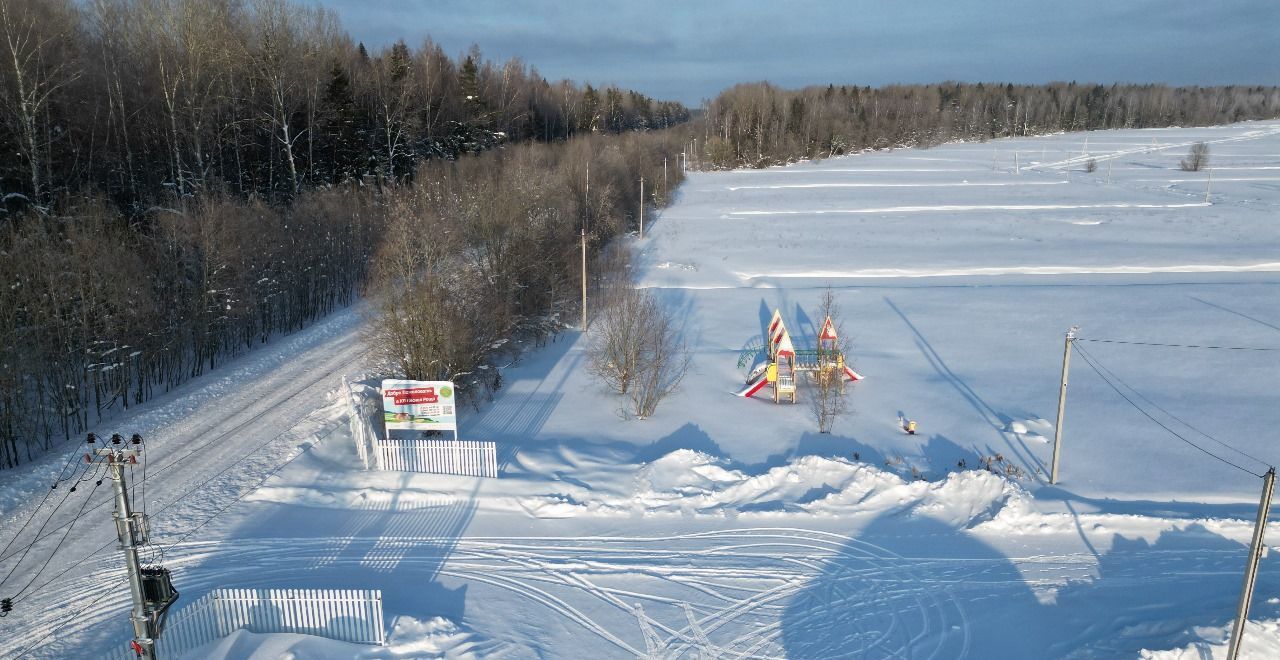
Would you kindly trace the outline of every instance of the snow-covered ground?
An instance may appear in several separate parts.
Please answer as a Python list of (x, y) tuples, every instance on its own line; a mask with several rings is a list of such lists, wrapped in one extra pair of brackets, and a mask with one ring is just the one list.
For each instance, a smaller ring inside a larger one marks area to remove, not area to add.
[[(340, 375), (376, 379), (357, 359), (359, 314), (349, 310), (122, 418), (102, 431), (141, 432), (152, 440), (147, 495), (165, 558), (186, 603), (217, 587), (381, 588), (393, 632), (390, 647), (372, 650), (300, 636), (237, 634), (201, 651), (198, 657), (937, 657), (1197, 657), (1224, 654), (1260, 489), (1259, 473), (1276, 460), (1278, 350), (1280, 336), (1280, 123), (1257, 122), (1216, 128), (1110, 131), (867, 154), (765, 170), (693, 174), (637, 247), (637, 279), (679, 317), (693, 354), (690, 376), (652, 419), (624, 419), (621, 400), (604, 392), (584, 369), (586, 338), (569, 331), (507, 370), (495, 400), (464, 413), (462, 437), (499, 442), (499, 480), (361, 471), (337, 395)], [(119, 563), (104, 505), (34, 549), (0, 592), (62, 545), (36, 586), (65, 569), (69, 572), (28, 595), (0, 625), (0, 656), (85, 657), (128, 638)], [(779, 308), (799, 345), (813, 342), (818, 300), (828, 285), (835, 291), (862, 381), (849, 390), (852, 412), (819, 435), (803, 384), (795, 406), (732, 396), (746, 374), (737, 362)], [(1280, 576), (1271, 558), (1264, 559), (1245, 650), (1255, 658), (1273, 657), (1280, 644)], [(18, 529), (63, 457), (5, 476), (3, 542)], [(1073, 359), (1060, 484), (1046, 484), (1065, 330), (1074, 324), (1086, 341)], [(1214, 180), (1206, 203), (1209, 172), (1183, 173), (1176, 164), (1195, 140), (1208, 141)], [(1026, 475), (1011, 481), (973, 468), (996, 454)], [(1192, 442), (1246, 469), (1226, 465), (1164, 430), (1134, 405)], [(902, 433), (901, 417), (918, 421), (919, 435)]]

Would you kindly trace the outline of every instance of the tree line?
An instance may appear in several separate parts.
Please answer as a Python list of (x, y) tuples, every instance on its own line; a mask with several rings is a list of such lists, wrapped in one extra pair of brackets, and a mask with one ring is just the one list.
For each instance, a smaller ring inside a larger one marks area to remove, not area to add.
[[(520, 61), (488, 62), (476, 49), (453, 59), (429, 41), (414, 49), (400, 42), (374, 52), (352, 41), (325, 10), (275, 0), (0, 0), (0, 143), (11, 155), (0, 166), (0, 467), (27, 461), (60, 438), (92, 428), (104, 415), (146, 401), (282, 332), (295, 331), (365, 292), (374, 258), (395, 258), (413, 223), (446, 222), (445, 234), (426, 233), (434, 251), (446, 250), (456, 295), (450, 314), (480, 323), (473, 328), (443, 325), (475, 343), (463, 365), (482, 366), (486, 355), (522, 332), (541, 337), (569, 301), (578, 276), (562, 243), (574, 238), (579, 216), (590, 217), (592, 249), (598, 251), (635, 219), (639, 176), (658, 181), (666, 139), (658, 135), (607, 136), (667, 127), (688, 118), (685, 107), (616, 88), (547, 81)], [(592, 161), (591, 211), (576, 178)], [(679, 181), (672, 149), (671, 186)]]
[(646, 211), (667, 205), (684, 174), (675, 164), (685, 136), (665, 131), (606, 137), (583, 135), (560, 145), (529, 143), (454, 161), (422, 162), (414, 184), (393, 196), (387, 212), (386, 235), (374, 259), (369, 295), (373, 309), (371, 343), (389, 371), (420, 380), (455, 380), (472, 402), (501, 386), (500, 360), (520, 353), (515, 341), (542, 343), (568, 325), (577, 325), (582, 287), (582, 243), (587, 244), (589, 301), (609, 297), (617, 288), (630, 286), (628, 252), (613, 239), (638, 230), (641, 211), (640, 177), (645, 180), (643, 204)]
[(742, 84), (726, 90), (707, 105), (698, 152), (701, 166), (710, 168), (759, 167), (861, 151), (906, 146), (931, 146), (955, 140), (981, 141), (995, 138), (1100, 129), (1204, 125), (1280, 117), (1280, 88), (1255, 86), (1173, 87), (1162, 85), (1083, 84), (1062, 82), (1040, 85), (947, 83), (926, 85), (895, 85), (878, 88), (833, 85), (786, 90), (767, 83)]
[(601, 89), (547, 80), (517, 58), (503, 63), (486, 60), (477, 49), (455, 59), (429, 40), (413, 49), (402, 41), (373, 52), (351, 39), (324, 8), (280, 0), (0, 0), (0, 141), (13, 156), (0, 160), (0, 192), (12, 204), (22, 200), (44, 207), (90, 187), (130, 212), (172, 199), (217, 190), (276, 201), (289, 199), (305, 188), (366, 176), (395, 179), (411, 176), (416, 161), (480, 151), (505, 141), (558, 140), (583, 132), (613, 132), (669, 126), (688, 118), (685, 107), (610, 86)]

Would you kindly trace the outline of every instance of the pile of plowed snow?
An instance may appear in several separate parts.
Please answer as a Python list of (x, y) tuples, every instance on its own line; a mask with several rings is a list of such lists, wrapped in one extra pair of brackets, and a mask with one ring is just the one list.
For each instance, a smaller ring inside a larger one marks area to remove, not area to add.
[(909, 480), (872, 465), (839, 457), (803, 456), (756, 473), (734, 467), (729, 460), (693, 450), (679, 449), (646, 464), (590, 465), (583, 461), (574, 480), (548, 479), (546, 474), (524, 474), (484, 480), (436, 475), (362, 472), (304, 485), (267, 484), (249, 497), (253, 500), (319, 507), (407, 511), (456, 504), (469, 497), (479, 509), (523, 512), (542, 519), (587, 516), (744, 516), (773, 517), (793, 515), (842, 516), (864, 513), (917, 512), (961, 527), (990, 520), (1010, 497), (1025, 497), (1024, 491), (998, 475), (983, 471), (954, 472), (941, 481)]
[(462, 629), (450, 620), (438, 617), (423, 621), (408, 617), (398, 617), (393, 626), (386, 646), (376, 647), (339, 641), (311, 635), (288, 633), (258, 634), (241, 629), (182, 656), (186, 660), (299, 660), (304, 658), (312, 660), (358, 660), (425, 658), (439, 658), (447, 660), (470, 660), (484, 656), (477, 649), (477, 639), (474, 633)]
[[(1219, 627), (1196, 628), (1191, 633), (1201, 639), (1179, 649), (1156, 651), (1144, 649), (1140, 652), (1140, 658), (1147, 660), (1202, 660), (1206, 658), (1226, 658), (1228, 649), (1228, 641), (1231, 625)], [(1270, 660), (1280, 657), (1280, 620), (1252, 621), (1247, 622), (1242, 640), (1239, 658), (1243, 660)]]

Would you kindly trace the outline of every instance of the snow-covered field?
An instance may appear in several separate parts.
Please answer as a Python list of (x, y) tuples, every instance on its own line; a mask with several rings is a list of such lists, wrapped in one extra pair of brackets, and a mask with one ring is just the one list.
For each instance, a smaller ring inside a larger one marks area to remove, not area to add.
[[(102, 431), (141, 432), (151, 440), (146, 496), (164, 558), (186, 603), (217, 587), (377, 588), (383, 590), (392, 645), (377, 650), (301, 636), (238, 634), (201, 651), (198, 657), (915, 658), (1223, 657), (1261, 483), (1254, 474), (1280, 459), (1274, 440), (1280, 349), (1280, 342), (1280, 124), (1262, 122), (1213, 128), (1094, 132), (859, 155), (767, 170), (693, 174), (637, 248), (637, 278), (679, 316), (693, 355), (690, 375), (652, 419), (635, 420), (585, 372), (584, 337), (569, 331), (504, 372), (504, 386), (492, 402), (464, 412), (462, 437), (499, 442), (499, 480), (361, 471), (346, 424), (339, 378), (377, 379), (358, 359), (360, 312), (350, 309), (124, 417)], [(0, 627), (0, 657), (90, 657), (129, 638), (120, 565), (105, 503), (35, 547), (0, 592), (20, 588), (56, 546), (60, 550)], [(732, 396), (745, 375), (738, 354), (758, 342), (773, 309), (780, 309), (799, 345), (813, 342), (818, 300), (828, 285), (837, 293), (860, 382), (849, 390), (852, 412), (820, 435), (803, 385), (797, 406)], [(1256, 658), (1271, 658), (1280, 646), (1280, 566), (1264, 558), (1245, 649)], [(2, 542), (12, 537), (63, 462), (61, 456), (4, 477)], [(1046, 484), (1065, 330), (1074, 324), (1084, 340), (1073, 358), (1060, 484)], [(1206, 203), (1207, 172), (1181, 172), (1176, 163), (1197, 139), (1209, 142), (1213, 181)], [(1011, 481), (973, 467), (998, 454), (1025, 474)], [(1241, 467), (1227, 466), (1156, 424)], [(919, 435), (902, 433), (900, 418), (918, 421)], [(70, 495), (67, 519), (85, 499)]]

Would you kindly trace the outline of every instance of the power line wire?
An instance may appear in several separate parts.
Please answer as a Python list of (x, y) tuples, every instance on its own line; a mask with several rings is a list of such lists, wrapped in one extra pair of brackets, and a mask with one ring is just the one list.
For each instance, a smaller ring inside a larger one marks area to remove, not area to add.
[[(159, 560), (163, 560), (165, 551), (171, 549), (179, 543), (223, 513), (250, 493), (257, 489), (267, 479), (276, 474), (281, 469), (307, 452), (322, 440), (328, 437), (336, 427), (334, 427), (318, 438), (316, 442), (272, 470), (253, 487), (243, 492), (213, 515), (188, 532), (176, 542), (159, 550)], [(144, 461), (143, 479), (134, 486), (145, 484), (146, 479), (153, 477), (183, 461), (204, 447), (237, 432), (273, 410), (269, 408), (246, 420), (232, 429), (202, 443), (181, 457), (172, 461), (149, 476), (146, 473), (146, 465)], [(244, 462), (251, 456), (261, 451), (270, 445), (270, 441), (260, 445), (250, 453), (231, 463), (216, 474), (186, 492), (157, 511), (157, 515), (174, 506), (192, 494), (232, 468)], [(309, 382), (292, 395), (283, 400), (288, 401), (300, 395), (309, 387), (332, 375), (332, 370)], [(76, 561), (41, 585), (39, 591), (64, 575), (80, 563)], [(110, 546), (111, 542), (109, 541), (78, 561), (82, 561), (98, 553)], [(50, 536), (64, 527), (74, 524), (74, 519), (49, 531)], [(46, 537), (40, 537), (38, 531), (35, 539), (27, 546), (27, 550)], [(104, 506), (107, 502), (103, 501), (88, 510), (93, 511)], [(283, 431), (271, 440), (274, 440), (285, 434)]]
[[(1229, 450), (1258, 463), (1265, 467), (1271, 467), (1270, 463), (1220, 440), (1179, 417), (1150, 399), (1125, 381), (1104, 365), (1094, 356), (1090, 354), (1096, 364), (1112, 378), (1145, 402), (1177, 422), (1205, 438), (1220, 445)], [(1084, 350), (1078, 346), (1076, 350)]]
[(270, 471), (251, 487), (246, 489), (216, 512), (198, 525), (188, 531), (176, 541), (160, 549), (158, 562), (163, 560), (166, 553), (184, 541), (197, 531), (224, 513), (249, 494), (256, 491), (267, 480), (276, 475), (284, 468), (313, 449), (326, 439), (339, 425), (331, 428), (323, 436), (319, 436), (316, 441)]
[(1280, 347), (1251, 347), (1181, 344), (1120, 340), (1114, 340), (1076, 337), (1074, 341), (1148, 346), (1186, 348), (1225, 350), (1271, 352), (1280, 351)]
[[(269, 407), (247, 419), (228, 431), (213, 437), (195, 446), (185, 454), (175, 459), (148, 475), (144, 473), (144, 480), (153, 478), (189, 458), (196, 453), (213, 443), (221, 440), (239, 431), (273, 411), (276, 407)], [(311, 386), (322, 381), (334, 373), (336, 369), (325, 373), (305, 384), (294, 393), (280, 402), (277, 406), (292, 400), (303, 393)], [(252, 456), (266, 447), (269, 442), (258, 446), (254, 451), (244, 457)], [(90, 512), (95, 511), (105, 505), (108, 501), (103, 501), (89, 509)], [(63, 528), (68, 523), (49, 529), (49, 536)], [(29, 546), (42, 541), (45, 537), (40, 537), (38, 533)], [(234, 461), (215, 476), (219, 476), (235, 465)], [(192, 489), (182, 495), (179, 500), (191, 494), (196, 489)], [(0, 557), (0, 562), (4, 562), (14, 555)], [(177, 499), (161, 509), (161, 511), (168, 508), (177, 502)], [(210, 481), (205, 480), (197, 489)]]
[(59, 550), (66, 546), (66, 541), (70, 535), (75, 523), (84, 515), (85, 508), (92, 499), (93, 495), (102, 483), (102, 479), (99, 479), (92, 488), (82, 503), (79, 510), (71, 520), (71, 524), (67, 526), (66, 531), (63, 535), (62, 540), (56, 545), (51, 553), (47, 557), (39, 569), (34, 572), (26, 584), (13, 595), (16, 600), (23, 595), (39, 577), (49, 565), (57, 554)]
[[(15, 555), (20, 555), (0, 582), (0, 586), (3, 586), (27, 557), (33, 547), (43, 540), (41, 535), (63, 506), (75, 490), (74, 486), (66, 490), (61, 500), (55, 505), (37, 531), (35, 532), (33, 540), (24, 547), (20, 553), (16, 552), (5, 560), (11, 558)], [(58, 484), (75, 479), (79, 469), (78, 465), (71, 478), (62, 478), (61, 473), (58, 481), (50, 489), (47, 495), (52, 493), (56, 489)], [(50, 532), (50, 535), (62, 527), (62, 524)], [(86, 474), (90, 468), (95, 466), (89, 465), (85, 465)], [(25, 530), (26, 525), (22, 526)], [(34, 513), (31, 519), (34, 519)]]
[(1110, 380), (1094, 363), (1089, 354), (1077, 347), (1077, 352), (1079, 352), (1082, 358), (1098, 375), (1105, 382), (1123, 399), (1143, 415), (1175, 437), (1203, 453), (1215, 459), (1239, 470), (1259, 478), (1263, 478), (1263, 475), (1255, 473), (1204, 448), (1170, 428), (1133, 401)]
[[(254, 485), (241, 493), (234, 499), (226, 504), (218, 511), (190, 530), (176, 541), (162, 548), (157, 548), (154, 563), (162, 562), (166, 552), (184, 541), (197, 531), (231, 508), (235, 504), (251, 493), (255, 491), (268, 479), (276, 474), (286, 466), (309, 451), (330, 435), (339, 426), (335, 426), (323, 435), (318, 437), (316, 442), (273, 469)], [(70, 565), (43, 583), (36, 591), (43, 591), (45, 587), (59, 579), (77, 566), (78, 562)], [(205, 484), (201, 484), (157, 512), (158, 515)], [(108, 541), (85, 557), (86, 559), (108, 548), (115, 541)], [(227, 468), (237, 465), (239, 460)]]
[(19, 658), (30, 652), (55, 635), (68, 625), (74, 622), (80, 621), (83, 614), (95, 606), (100, 601), (108, 595), (113, 593), (128, 580), (127, 576), (116, 581), (112, 586), (105, 590), (70, 617), (65, 618), (62, 622), (31, 644), (17, 652), (14, 658)]
[[(0, 562), (4, 561), (14, 555), (4, 555), (9, 551), (13, 544), (21, 535), (58, 485), (64, 481), (63, 476), (67, 468), (78, 454), (80, 450), (77, 448), (71, 452), (61, 468), (53, 485), (47, 490), (39, 503), (32, 510), (31, 514), (0, 552)], [(8, 579), (8, 575), (4, 580), (0, 580), (0, 586), (2, 586), (4, 581)], [(76, 467), (78, 472), (79, 466)]]

